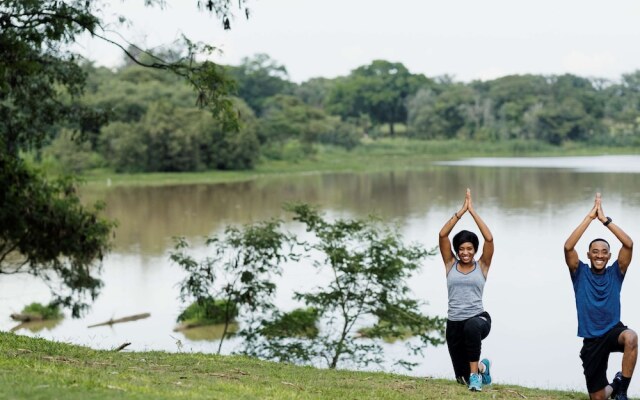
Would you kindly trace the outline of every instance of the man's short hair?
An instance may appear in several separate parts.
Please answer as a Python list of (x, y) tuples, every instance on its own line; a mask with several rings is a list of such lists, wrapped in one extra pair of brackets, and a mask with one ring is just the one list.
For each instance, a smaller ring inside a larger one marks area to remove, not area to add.
[(602, 238), (597, 238), (593, 240), (589, 243), (589, 250), (590, 250), (593, 243), (600, 241), (606, 243), (608, 248), (610, 249), (610, 245), (607, 240), (606, 240)]
[(454, 252), (457, 256), (459, 249), (460, 245), (464, 243), (470, 242), (474, 248), (475, 252), (479, 251), (478, 250), (479, 242), (478, 236), (474, 233), (467, 230), (462, 230), (454, 236), (452, 240), (454, 249)]

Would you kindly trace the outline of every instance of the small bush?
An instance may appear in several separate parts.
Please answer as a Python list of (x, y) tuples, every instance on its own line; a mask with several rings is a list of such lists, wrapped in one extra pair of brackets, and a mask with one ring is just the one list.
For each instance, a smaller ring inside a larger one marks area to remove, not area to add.
[(22, 311), (22, 314), (36, 315), (40, 316), (44, 320), (50, 320), (59, 319), (63, 317), (63, 315), (60, 311), (59, 306), (55, 305), (43, 305), (39, 303), (34, 302), (29, 305), (24, 307)]
[(188, 306), (177, 318), (177, 322), (196, 323), (207, 325), (220, 324), (225, 323), (225, 318), (227, 311), (229, 316), (229, 322), (233, 322), (238, 315), (238, 310), (235, 304), (224, 300), (217, 300), (210, 297), (199, 302), (197, 301)]

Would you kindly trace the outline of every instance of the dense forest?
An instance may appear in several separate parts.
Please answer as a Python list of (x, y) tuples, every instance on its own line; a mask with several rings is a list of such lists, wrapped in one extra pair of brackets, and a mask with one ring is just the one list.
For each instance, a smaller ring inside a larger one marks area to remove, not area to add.
[(95, 168), (109, 168), (119, 172), (194, 171), (217, 169), (250, 169), (261, 159), (299, 160), (313, 155), (319, 143), (351, 149), (361, 144), (364, 138), (374, 140), (380, 137), (407, 137), (421, 140), (452, 139), (495, 142), (510, 140), (536, 141), (559, 146), (569, 142), (615, 146), (640, 146), (640, 71), (623, 75), (617, 82), (573, 75), (511, 75), (488, 81), (457, 82), (449, 77), (430, 77), (410, 72), (403, 64), (380, 60), (354, 69), (349, 75), (335, 78), (315, 78), (299, 84), (290, 80), (285, 67), (263, 53), (243, 59), (241, 65), (224, 67), (225, 74), (234, 82), (233, 101), (240, 127), (224, 123), (196, 104), (192, 89), (178, 76), (159, 70), (142, 67), (130, 62), (112, 70), (86, 63), (82, 66), (88, 80), (81, 102), (100, 113), (101, 118), (92, 118), (92, 126), (83, 126), (86, 141), (75, 141), (76, 130), (62, 128), (37, 156), (72, 172)]

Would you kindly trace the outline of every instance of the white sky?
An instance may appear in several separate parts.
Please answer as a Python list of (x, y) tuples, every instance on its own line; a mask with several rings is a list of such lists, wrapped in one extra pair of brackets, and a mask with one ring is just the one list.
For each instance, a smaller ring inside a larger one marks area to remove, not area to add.
[[(640, 68), (640, 1), (628, 0), (438, 0), (247, 0), (252, 15), (248, 21), (240, 13), (233, 22), (231, 31), (224, 31), (219, 20), (205, 12), (198, 12), (195, 0), (166, 0), (170, 4), (163, 10), (143, 6), (143, 0), (112, 0), (113, 10), (105, 10), (105, 16), (117, 9), (134, 23), (129, 31), (120, 30), (128, 40), (151, 47), (172, 42), (184, 34), (193, 40), (206, 42), (221, 49), (224, 53), (213, 60), (223, 64), (238, 65), (243, 57), (263, 52), (286, 67), (292, 81), (300, 82), (316, 77), (332, 78), (348, 74), (353, 69), (377, 59), (403, 63), (412, 73), (422, 73), (430, 77), (448, 74), (457, 80), (490, 79), (510, 74), (552, 74), (573, 73), (581, 76), (614, 79)], [(87, 39), (81, 41), (84, 55), (101, 65), (116, 66), (123, 56), (115, 47)]]

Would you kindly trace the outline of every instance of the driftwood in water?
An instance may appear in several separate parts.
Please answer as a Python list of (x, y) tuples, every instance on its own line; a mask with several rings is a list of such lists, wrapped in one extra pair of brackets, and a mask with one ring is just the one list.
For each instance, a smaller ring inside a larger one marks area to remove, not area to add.
[(41, 321), (44, 319), (41, 314), (31, 313), (15, 313), (10, 315), (11, 318), (16, 321), (27, 322), (37, 321)]
[(90, 328), (101, 326), (112, 325), (118, 323), (128, 322), (147, 318), (150, 316), (150, 313), (141, 313), (143, 314), (138, 314), (130, 316), (117, 319), (112, 319), (108, 321), (101, 323), (87, 326)]

